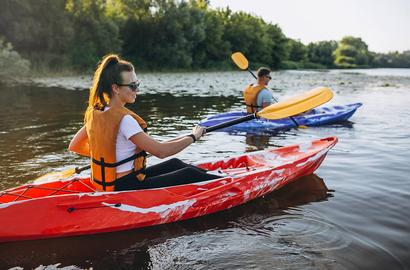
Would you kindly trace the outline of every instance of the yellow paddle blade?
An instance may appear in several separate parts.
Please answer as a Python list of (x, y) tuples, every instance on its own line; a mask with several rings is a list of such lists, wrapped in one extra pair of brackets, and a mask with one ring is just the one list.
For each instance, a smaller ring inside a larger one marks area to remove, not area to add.
[(236, 52), (232, 54), (231, 57), (233, 61), (240, 69), (244, 70), (248, 69), (249, 64), (247, 58), (240, 52)]
[(323, 87), (319, 87), (284, 101), (279, 102), (266, 107), (256, 114), (257, 116), (272, 120), (284, 118), (299, 114), (314, 108), (327, 102), (333, 97), (333, 91), (329, 88)]
[(71, 177), (72, 176), (76, 173), (75, 168), (72, 168), (62, 172), (51, 172), (39, 177), (36, 179), (35, 179), (34, 183), (42, 183), (49, 182), (66, 179)]

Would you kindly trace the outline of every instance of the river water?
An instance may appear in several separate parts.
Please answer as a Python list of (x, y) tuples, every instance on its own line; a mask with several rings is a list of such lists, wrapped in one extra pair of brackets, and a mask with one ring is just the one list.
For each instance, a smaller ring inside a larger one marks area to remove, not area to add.
[[(349, 71), (290, 71), (274, 72), (271, 85), (277, 98), (283, 99), (318, 86), (328, 86), (334, 90), (335, 96), (329, 105), (363, 102), (362, 106), (349, 122), (313, 128), (286, 131), (275, 134), (259, 136), (242, 134), (212, 133), (176, 156), (190, 163), (212, 158), (220, 158), (266, 148), (309, 141), (321, 137), (338, 136), (339, 142), (315, 174), (299, 180), (274, 193), (244, 205), (219, 213), (191, 220), (139, 230), (81, 237), (0, 244), (0, 269), (12, 268), (19, 269), (81, 269), (85, 268), (102, 269), (410, 269), (410, 119), (410, 70), (373, 69)], [(47, 172), (62, 171), (75, 166), (87, 164), (87, 160), (69, 153), (66, 149), (71, 138), (81, 126), (90, 84), (90, 76), (83, 77), (38, 79), (32, 84), (16, 86), (0, 86), (0, 190), (23, 184)], [(158, 139), (166, 139), (189, 132), (193, 125), (206, 116), (241, 108), (241, 89), (253, 79), (245, 72), (200, 72), (194, 73), (175, 73), (141, 74), (142, 88), (136, 103), (129, 106), (149, 122), (151, 135)], [(161, 160), (150, 158), (149, 163), (154, 164)]]

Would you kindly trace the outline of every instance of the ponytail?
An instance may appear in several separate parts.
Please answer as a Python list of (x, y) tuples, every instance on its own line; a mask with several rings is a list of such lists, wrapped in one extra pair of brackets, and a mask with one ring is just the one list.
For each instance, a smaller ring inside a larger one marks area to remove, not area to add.
[(103, 57), (101, 61), (98, 63), (97, 68), (94, 74), (93, 81), (90, 91), (88, 106), (85, 115), (85, 121), (89, 114), (95, 109), (99, 110), (103, 110), (107, 105), (109, 101), (112, 96), (112, 85), (115, 84), (122, 83), (122, 78), (121, 73), (125, 71), (134, 71), (134, 67), (131, 63), (121, 59), (118, 55), (112, 54)]

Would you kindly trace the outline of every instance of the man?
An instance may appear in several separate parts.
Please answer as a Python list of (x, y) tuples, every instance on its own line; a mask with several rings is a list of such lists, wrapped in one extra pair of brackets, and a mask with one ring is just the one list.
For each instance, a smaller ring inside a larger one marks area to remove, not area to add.
[(248, 113), (254, 113), (272, 104), (274, 100), (271, 91), (267, 88), (268, 82), (272, 79), (270, 75), (271, 71), (270, 69), (265, 67), (261, 67), (257, 72), (257, 83), (249, 85), (243, 92), (244, 99), (246, 107)]

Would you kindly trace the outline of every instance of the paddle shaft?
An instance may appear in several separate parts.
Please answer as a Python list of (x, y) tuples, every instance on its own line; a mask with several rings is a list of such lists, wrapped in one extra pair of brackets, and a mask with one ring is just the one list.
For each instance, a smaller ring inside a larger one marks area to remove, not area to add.
[(83, 171), (86, 170), (90, 169), (91, 167), (91, 165), (87, 165), (80, 167), (76, 167), (75, 169), (75, 173), (78, 174)]
[[(291, 116), (289, 117), (295, 125), (296, 129), (299, 125), (295, 119)], [(249, 67), (247, 69), (250, 73), (255, 79), (258, 79), (256, 75), (251, 71)], [(273, 100), (276, 102), (278, 102), (278, 100), (274, 97), (272, 95)], [(268, 87), (267, 89), (269, 89)]]
[(254, 114), (250, 114), (246, 116), (242, 117), (229, 121), (219, 124), (206, 128), (205, 131), (207, 133), (220, 129), (224, 128), (237, 124), (251, 120), (258, 118), (255, 112)]

